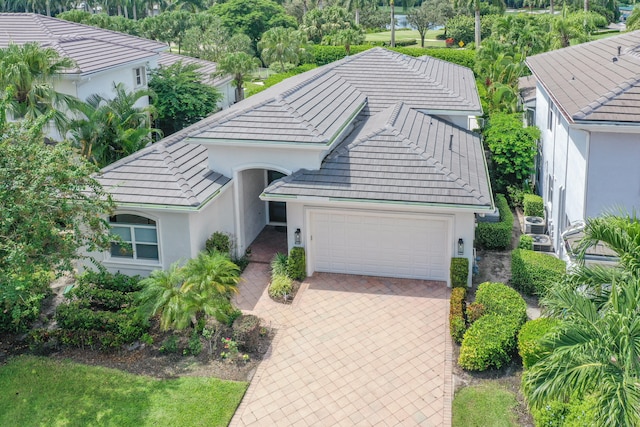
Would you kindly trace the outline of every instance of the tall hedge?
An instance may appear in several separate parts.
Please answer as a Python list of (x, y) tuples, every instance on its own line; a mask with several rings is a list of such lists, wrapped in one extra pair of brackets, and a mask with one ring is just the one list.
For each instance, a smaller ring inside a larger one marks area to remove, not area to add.
[(484, 305), (484, 314), (504, 316), (510, 318), (520, 327), (526, 320), (527, 316), (526, 311), (527, 305), (521, 295), (514, 289), (502, 283), (492, 282), (486, 282), (479, 285), (476, 294), (475, 302)]
[(452, 290), (450, 298), (450, 314), (449, 312), (450, 333), (454, 341), (459, 344), (461, 343), (466, 330), (465, 309), (466, 287), (459, 287)]
[(525, 216), (531, 216), (544, 217), (544, 209), (543, 200), (540, 196), (532, 194), (525, 194), (523, 198), (523, 207)]
[(500, 221), (496, 223), (483, 222), (479, 222), (475, 232), (476, 243), (486, 249), (496, 249), (503, 250), (511, 247), (513, 224), (514, 218), (505, 196), (498, 193), (495, 197), (495, 202), (500, 214)]
[[(475, 51), (463, 49), (433, 48), (405, 47), (398, 47), (394, 48), (384, 47), (387, 49), (411, 56), (416, 57), (427, 55), (473, 69), (475, 62)], [(324, 65), (346, 57), (346, 52), (343, 46), (335, 46), (313, 45), (310, 50), (313, 57), (313, 62), (319, 65)], [(375, 47), (372, 45), (360, 45), (356, 46), (351, 46), (351, 54), (353, 55)]]
[(566, 263), (552, 255), (544, 253), (523, 249), (516, 249), (512, 252), (511, 259), (511, 283), (517, 289), (527, 294), (532, 295), (544, 296), (548, 288), (554, 284), (562, 280), (566, 271)]
[(498, 369), (510, 362), (512, 353), (516, 345), (516, 336), (518, 328), (511, 318), (497, 315), (484, 315), (471, 326), (465, 333), (458, 361), (459, 365), (465, 370), (478, 371), (482, 371), (490, 368), (494, 368)]
[(450, 276), (451, 284), (452, 288), (461, 287), (467, 287), (467, 283), (469, 270), (469, 262), (468, 258), (455, 257), (451, 259), (450, 270)]
[(548, 350), (541, 345), (541, 338), (555, 328), (560, 324), (560, 320), (551, 318), (539, 318), (525, 323), (521, 329), (518, 336), (518, 352), (522, 360), (524, 369), (527, 369), (537, 362)]

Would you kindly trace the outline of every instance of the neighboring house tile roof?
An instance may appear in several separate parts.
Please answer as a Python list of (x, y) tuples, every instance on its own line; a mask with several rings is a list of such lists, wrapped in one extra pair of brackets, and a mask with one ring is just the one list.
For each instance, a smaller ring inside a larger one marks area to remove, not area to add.
[[(209, 170), (208, 163), (207, 149), (201, 145), (186, 144), (183, 141), (186, 136), (186, 130), (182, 130), (164, 139), (104, 168), (97, 179), (119, 204), (131, 203), (136, 204), (163, 205), (197, 208), (217, 193), (230, 179), (216, 172)], [(199, 125), (197, 123), (187, 129), (191, 130)]]
[(285, 141), (290, 142), (327, 143), (351, 113), (356, 113), (362, 108), (361, 101), (366, 98), (367, 104), (366, 113), (374, 114), (398, 102), (403, 102), (412, 107), (445, 114), (451, 112), (481, 114), (482, 110), (472, 71), (468, 68), (430, 57), (415, 58), (380, 48), (374, 48), (288, 79), (216, 115), (207, 127), (190, 135), (193, 139), (250, 141), (257, 142)]
[(217, 70), (217, 63), (196, 58), (185, 56), (167, 52), (161, 52), (158, 61), (158, 65), (166, 67), (170, 66), (178, 62), (182, 62), (183, 65), (194, 64), (198, 66), (198, 70), (202, 75), (202, 83), (212, 86), (216, 86), (232, 80), (232, 76), (219, 76), (213, 77), (213, 75)]
[(398, 103), (369, 118), (324, 160), (319, 171), (300, 170), (271, 184), (264, 192), (266, 196), (307, 196), (337, 199), (404, 202), (422, 204), (450, 204), (479, 207), (491, 207), (492, 201), (482, 146), (479, 135), (455, 126), (448, 122), (423, 113), (404, 103)]
[(0, 49), (12, 43), (19, 44), (30, 42), (37, 42), (43, 46), (56, 49), (61, 56), (70, 58), (76, 63), (76, 67), (66, 71), (73, 74), (93, 72), (156, 56), (159, 52), (168, 48), (166, 44), (117, 32), (66, 21), (41, 15), (28, 13), (0, 13)]
[(640, 122), (640, 30), (625, 34), (544, 53), (527, 58), (526, 63), (540, 83), (555, 101), (565, 117), (571, 122), (581, 121), (592, 122), (610, 121), (615, 122)]
[(535, 101), (536, 97), (536, 81), (535, 77), (530, 75), (519, 78), (518, 83), (518, 87), (519, 91), (522, 101), (526, 104), (530, 102)]

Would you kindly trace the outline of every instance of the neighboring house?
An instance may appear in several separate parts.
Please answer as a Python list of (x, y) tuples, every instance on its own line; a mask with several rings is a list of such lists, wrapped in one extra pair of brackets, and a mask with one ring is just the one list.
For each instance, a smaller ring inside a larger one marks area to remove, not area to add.
[(540, 161), (537, 180), (539, 193), (544, 197), (549, 232), (558, 255), (563, 257), (566, 253), (561, 234), (590, 217), (598, 216), (607, 210), (619, 207), (629, 210), (640, 208), (640, 74), (640, 30), (622, 35), (578, 45), (529, 57), (526, 62), (537, 81), (536, 91), (535, 124), (541, 129)]
[(450, 258), (459, 255), (472, 260), (476, 213), (488, 213), (494, 209), (484, 153), (479, 135), (469, 130), (470, 119), (482, 113), (472, 70), (430, 57), (413, 58), (378, 47), (288, 79), (103, 169), (99, 181), (113, 196), (119, 209), (111, 219), (113, 230), (134, 248), (126, 252), (114, 243), (111, 252), (95, 255), (109, 270), (143, 274), (193, 256), (203, 249), (206, 240), (215, 230), (233, 234), (238, 254), (242, 254), (266, 225), (286, 226), (289, 248), (303, 245), (307, 254), (307, 274), (320, 271), (449, 281)]
[[(99, 94), (107, 98), (114, 97), (113, 85), (121, 83), (130, 91), (148, 88), (147, 84), (148, 72), (164, 64), (170, 65), (181, 59), (186, 62), (199, 64), (201, 73), (205, 74), (215, 71), (215, 64), (208, 61), (198, 60), (165, 52), (169, 48), (166, 44), (138, 37), (31, 13), (0, 13), (0, 49), (12, 43), (19, 44), (30, 42), (38, 42), (41, 46), (55, 49), (61, 57), (67, 57), (74, 61), (75, 67), (64, 72), (54, 82), (54, 86), (57, 91), (85, 100), (93, 94)], [(230, 77), (213, 79), (206, 77), (203, 82), (216, 86), (224, 96), (219, 105), (224, 108), (236, 101)], [(138, 100), (137, 107), (143, 107), (149, 104), (148, 96)]]

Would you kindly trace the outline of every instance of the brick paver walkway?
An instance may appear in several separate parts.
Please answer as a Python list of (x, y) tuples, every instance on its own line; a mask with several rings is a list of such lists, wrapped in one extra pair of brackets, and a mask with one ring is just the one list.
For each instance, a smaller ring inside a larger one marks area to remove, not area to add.
[(281, 305), (270, 300), (265, 290), (270, 276), (268, 264), (251, 263), (245, 271), (236, 304), (244, 311), (255, 313), (278, 330), (270, 351), (259, 367), (245, 396), (232, 421), (231, 426), (339, 426), (370, 425), (391, 426), (402, 425), (447, 426), (451, 424), (452, 374), (452, 348), (447, 328), (449, 291), (443, 283), (321, 273), (305, 280), (292, 305)]

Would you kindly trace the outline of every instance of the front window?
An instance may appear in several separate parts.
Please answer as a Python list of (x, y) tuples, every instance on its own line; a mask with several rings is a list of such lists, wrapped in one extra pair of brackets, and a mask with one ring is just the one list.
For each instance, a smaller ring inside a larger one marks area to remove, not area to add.
[(109, 217), (112, 234), (119, 237), (121, 241), (111, 243), (111, 248), (110, 252), (112, 257), (119, 258), (145, 260), (159, 260), (158, 244), (156, 223), (155, 221), (141, 216), (128, 214), (120, 214)]
[(140, 87), (145, 85), (146, 83), (146, 71), (145, 67), (139, 67), (134, 69), (134, 86), (136, 87)]

